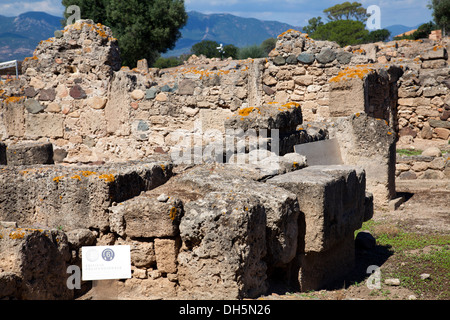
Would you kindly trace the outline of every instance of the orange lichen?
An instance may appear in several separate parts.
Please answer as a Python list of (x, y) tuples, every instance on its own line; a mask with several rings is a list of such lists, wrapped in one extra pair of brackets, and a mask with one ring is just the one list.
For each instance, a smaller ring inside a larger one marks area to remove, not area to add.
[(81, 173), (83, 177), (89, 177), (91, 175), (96, 175), (97, 173), (98, 172), (86, 171), (82, 171), (79, 173)]
[(115, 181), (115, 178), (113, 174), (103, 174), (98, 177), (100, 179), (102, 179), (109, 183)]
[(244, 117), (248, 116), (249, 115), (254, 111), (256, 111), (260, 112), (260, 108), (254, 107), (246, 107), (248, 108), (240, 109), (238, 112), (239, 116)]
[(175, 207), (172, 207), (169, 214), (169, 218), (173, 221), (174, 221), (177, 215), (178, 211), (179, 210)]
[(81, 181), (81, 179), (80, 175), (75, 175), (70, 178), (72, 179), (79, 179), (77, 180)]
[(53, 181), (57, 183), (59, 183), (62, 178), (63, 180), (64, 176), (58, 176), (54, 178), (53, 177)]
[(371, 66), (373, 65), (369, 64), (367, 65), (358, 65), (355, 67), (347, 67), (343, 70), (338, 73), (338, 75), (330, 79), (329, 82), (339, 82), (343, 80), (354, 79), (358, 78), (362, 80), (365, 76), (373, 72), (374, 70)]
[(18, 97), (12, 96), (14, 97), (7, 97), (4, 101), (7, 103), (16, 103), (22, 100), (25, 97)]
[(277, 38), (279, 38), (289, 33), (303, 33), (297, 30), (292, 29), (288, 29), (288, 30), (284, 32), (277, 36)]

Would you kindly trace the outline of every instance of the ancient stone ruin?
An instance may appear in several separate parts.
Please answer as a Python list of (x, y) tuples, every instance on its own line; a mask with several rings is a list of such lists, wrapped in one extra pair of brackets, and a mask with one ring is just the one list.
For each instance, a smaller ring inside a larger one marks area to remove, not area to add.
[[(371, 45), (360, 48), (341, 48), (334, 43), (312, 40), (305, 34), (291, 30), (279, 36), (276, 48), (266, 60), (222, 61), (193, 57), (183, 66), (165, 70), (149, 69), (143, 60), (136, 69), (121, 68), (118, 45), (109, 28), (88, 20), (80, 20), (38, 45), (34, 55), (23, 62), (23, 76), (0, 86), (0, 298), (19, 299), (74, 299), (87, 292), (91, 284), (85, 282), (80, 293), (66, 286), (68, 265), (81, 265), (81, 247), (95, 245), (131, 245), (132, 278), (113, 282), (117, 299), (231, 299), (256, 298), (269, 292), (272, 286), (281, 283), (301, 292), (320, 289), (346, 275), (355, 263), (354, 232), (373, 216), (373, 205), (384, 205), (395, 196), (396, 155), (395, 147), (399, 132), (411, 130), (421, 135), (426, 129), (434, 137), (441, 136), (448, 123), (446, 98), (448, 89), (442, 67), (447, 58), (445, 46), (432, 47), (418, 58), (404, 47), (382, 48)], [(407, 118), (404, 107), (414, 105)], [(425, 74), (440, 73), (431, 81)]]

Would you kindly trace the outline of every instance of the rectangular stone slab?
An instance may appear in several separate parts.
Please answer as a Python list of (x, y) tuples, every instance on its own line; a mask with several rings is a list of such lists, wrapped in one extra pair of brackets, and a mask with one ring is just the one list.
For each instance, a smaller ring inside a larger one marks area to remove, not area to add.
[(363, 170), (339, 165), (337, 166), (315, 166), (292, 172), (269, 179), (267, 183), (284, 188), (296, 194), (301, 211), (300, 219), (304, 219), (306, 227), (304, 239), (299, 238), (299, 246), (304, 240), (304, 252), (322, 252), (328, 250), (344, 236), (360, 227), (365, 215), (365, 175)]
[(66, 231), (82, 228), (87, 229), (91, 228), (106, 229), (109, 225), (108, 209), (114, 201), (118, 203), (139, 195), (143, 191), (149, 190), (166, 182), (172, 174), (172, 165), (167, 162), (141, 162), (139, 163), (113, 164), (98, 166), (76, 166), (72, 167), (62, 166), (46, 166), (38, 165), (34, 166), (4, 167), (0, 172), (0, 220), (14, 221), (21, 225), (61, 228)]

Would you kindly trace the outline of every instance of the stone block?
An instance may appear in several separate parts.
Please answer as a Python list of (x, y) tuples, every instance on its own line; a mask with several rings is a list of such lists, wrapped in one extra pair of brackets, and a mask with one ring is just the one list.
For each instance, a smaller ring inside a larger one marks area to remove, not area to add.
[(130, 249), (131, 261), (132, 265), (138, 268), (148, 268), (156, 266), (156, 259), (154, 242), (147, 242), (140, 240), (142, 241), (132, 241), (130, 245)]
[(125, 235), (132, 238), (174, 237), (178, 235), (178, 228), (183, 212), (183, 205), (181, 201), (173, 198), (166, 202), (160, 202), (155, 198), (144, 195), (133, 198), (110, 208), (110, 221), (112, 230), (121, 236)]
[(25, 136), (31, 139), (35, 139), (40, 137), (53, 138), (62, 138), (64, 134), (63, 122), (64, 120), (63, 115), (57, 114), (29, 114), (26, 116), (25, 127)]
[(31, 166), (11, 167), (7, 166), (5, 170), (0, 171), (0, 183), (3, 187), (0, 191), (0, 220), (13, 221), (26, 225), (34, 225), (38, 224), (52, 228), (62, 227), (67, 231), (94, 228), (105, 230), (110, 227), (108, 208), (114, 202), (119, 203), (137, 196), (143, 191), (153, 189), (166, 182), (172, 174), (172, 166), (169, 162), (157, 160), (153, 162), (149, 160), (141, 163), (114, 164), (93, 166), (77, 166), (73, 167), (55, 166), (50, 170), (48, 166)]
[(46, 108), (36, 100), (32, 98), (31, 99), (27, 99), (24, 103), (26, 110), (31, 114), (36, 114), (44, 110)]
[(21, 143), (9, 146), (6, 151), (6, 161), (9, 166), (36, 165), (34, 164), (53, 164), (53, 147), (51, 143)]
[(269, 266), (276, 266), (283, 265), (291, 261), (295, 254), (297, 248), (298, 228), (297, 222), (299, 211), (297, 200), (295, 194), (277, 186), (254, 181), (243, 177), (242, 171), (245, 171), (242, 167), (231, 165), (207, 165), (198, 167), (175, 179), (172, 183), (184, 185), (204, 194), (211, 192), (229, 192), (230, 196), (225, 199), (225, 203), (236, 195), (242, 195), (253, 196), (257, 198), (265, 209), (265, 213), (267, 217), (266, 225), (267, 255), (266, 260)]
[(180, 246), (179, 241), (174, 239), (155, 239), (154, 244), (156, 260), (156, 265), (158, 270), (162, 273), (177, 273), (177, 258)]
[(301, 214), (300, 219), (304, 219), (306, 228), (304, 238), (298, 241), (304, 242), (304, 252), (323, 252), (329, 250), (347, 234), (352, 232), (359, 228), (365, 218), (365, 173), (361, 169), (337, 165), (335, 166), (315, 166), (292, 172), (269, 179), (267, 183), (279, 186), (296, 194)]
[(71, 257), (67, 237), (63, 232), (55, 230), (50, 230), (27, 228), (0, 228), (0, 299), (37, 300), (66, 300), (73, 299), (75, 291), (68, 289), (67, 284), (67, 270), (68, 262)]
[(265, 104), (260, 107), (250, 107), (241, 109), (229, 119), (225, 121), (225, 127), (232, 129), (241, 129), (245, 131), (251, 129), (258, 130), (265, 129), (267, 130), (278, 129), (280, 133), (287, 132), (292, 132), (296, 131), (297, 126), (303, 123), (301, 107), (298, 103), (291, 102), (284, 104), (280, 103), (274, 104)]
[(258, 199), (253, 196), (240, 193), (233, 194), (228, 192), (219, 191), (210, 193), (200, 200), (185, 204), (185, 215), (180, 225), (181, 237), (183, 245), (178, 256), (178, 268), (179, 296), (194, 299), (232, 299), (255, 298), (265, 293), (267, 289), (267, 266), (264, 260), (266, 252), (266, 212)]
[(364, 81), (358, 78), (352, 78), (354, 79), (343, 80), (336, 82), (331, 82), (330, 102), (329, 109), (331, 117), (339, 117), (348, 116), (355, 113), (360, 112), (364, 112), (366, 102), (366, 98), (364, 86)]

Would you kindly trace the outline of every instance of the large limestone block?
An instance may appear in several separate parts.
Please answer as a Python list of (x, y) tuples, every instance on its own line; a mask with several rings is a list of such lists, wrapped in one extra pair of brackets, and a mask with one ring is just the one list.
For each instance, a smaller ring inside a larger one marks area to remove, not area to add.
[(109, 218), (108, 209), (113, 202), (119, 203), (139, 195), (143, 191), (150, 190), (166, 182), (172, 174), (172, 168), (169, 162), (148, 162), (138, 163), (114, 164), (99, 166), (84, 166), (76, 167), (54, 166), (30, 166), (6, 167), (0, 173), (0, 183), (3, 187), (0, 191), (0, 220), (13, 221), (21, 224), (47, 226), (54, 228), (61, 227), (66, 231), (81, 229), (97, 228), (103, 231), (109, 227)]
[(396, 154), (396, 135), (393, 129), (388, 126), (384, 120), (372, 118), (366, 114), (358, 113), (349, 117), (337, 120), (332, 127), (329, 127), (330, 133), (330, 138), (336, 138), (339, 142), (342, 159), (344, 164), (361, 167), (366, 171), (367, 188), (374, 196), (375, 203), (382, 204), (391, 199), (395, 196), (395, 176)]
[(68, 276), (67, 271), (68, 262), (71, 256), (66, 235), (62, 231), (25, 228), (0, 228), (0, 299), (39, 300), (63, 300), (72, 299), (74, 294), (73, 290), (69, 290), (66, 284)]
[(259, 107), (249, 107), (241, 109), (238, 112), (225, 122), (225, 128), (240, 129), (246, 131), (250, 129), (257, 130), (265, 129), (266, 130), (271, 130), (275, 129), (281, 132), (289, 132), (296, 131), (297, 126), (303, 123), (302, 113), (300, 104), (293, 102), (283, 104), (279, 103), (265, 104)]
[(184, 243), (178, 256), (178, 266), (179, 296), (191, 299), (237, 299), (249, 297), (254, 298), (265, 293), (267, 289), (266, 276), (267, 266), (263, 259), (266, 253), (266, 216), (264, 207), (255, 196), (240, 194), (233, 195), (228, 192), (211, 192), (203, 199), (185, 204), (185, 214), (180, 225), (181, 238)]
[(321, 166), (315, 166), (292, 172), (269, 179), (267, 183), (284, 188), (296, 194), (299, 204), (301, 214), (299, 219), (303, 220), (306, 227), (304, 233), (304, 241), (301, 237), (303, 232), (299, 232), (300, 244), (304, 243), (304, 252), (323, 252), (328, 250), (338, 242), (347, 234), (359, 228), (362, 224), (365, 214), (365, 174), (363, 170), (338, 165), (329, 167)]
[(11, 145), (7, 148), (6, 153), (6, 160), (8, 165), (13, 166), (29, 165), (40, 164), (53, 164), (53, 147), (51, 143), (18, 143), (20, 144)]
[(241, 172), (244, 169), (231, 165), (207, 165), (197, 167), (175, 178), (171, 183), (181, 184), (191, 188), (201, 194), (220, 192), (228, 192), (232, 197), (237, 196), (253, 196), (257, 198), (265, 208), (266, 219), (267, 245), (267, 259), (269, 267), (273, 267), (286, 264), (294, 258), (297, 249), (298, 227), (297, 223), (299, 211), (296, 195), (282, 188), (243, 178)]
[(132, 238), (174, 237), (178, 235), (178, 226), (183, 214), (183, 204), (179, 199), (172, 198), (165, 202), (158, 201), (157, 198), (145, 194), (128, 200), (110, 208), (110, 221), (112, 230), (121, 236), (125, 235)]
[(41, 137), (52, 138), (62, 138), (64, 134), (64, 128), (63, 123), (64, 119), (62, 115), (58, 114), (28, 114), (26, 117), (25, 134), (27, 138), (34, 139)]

